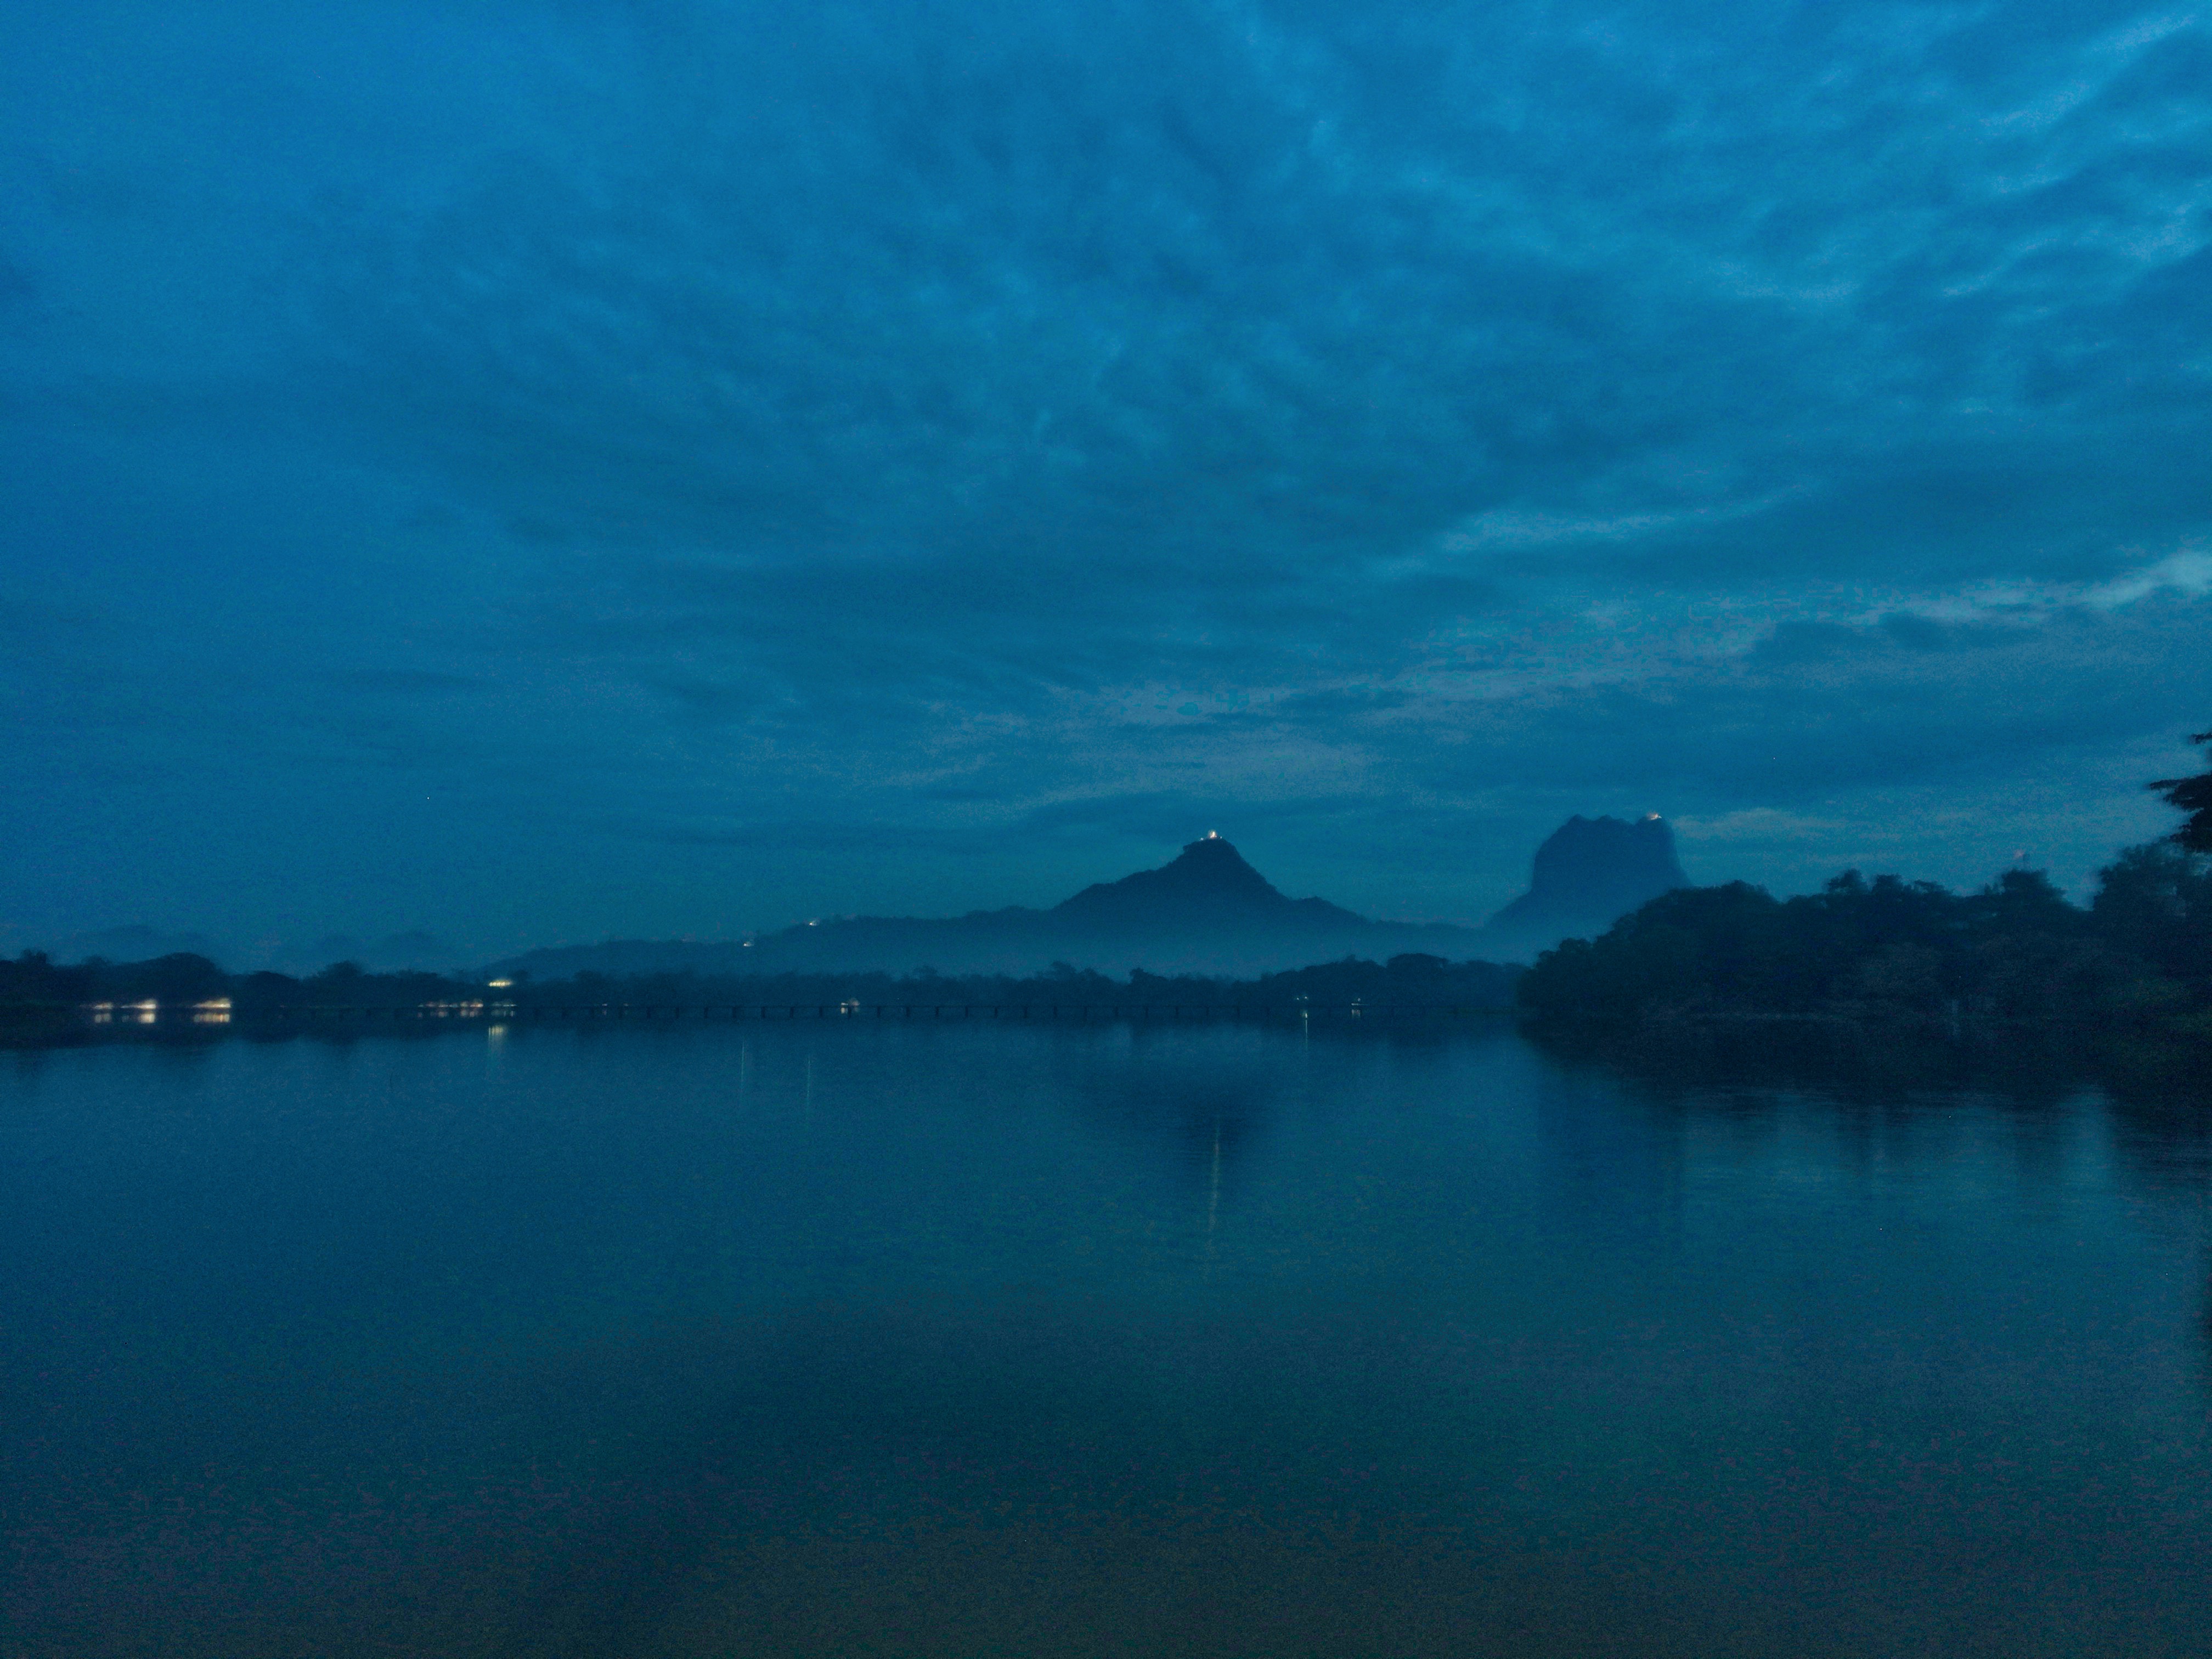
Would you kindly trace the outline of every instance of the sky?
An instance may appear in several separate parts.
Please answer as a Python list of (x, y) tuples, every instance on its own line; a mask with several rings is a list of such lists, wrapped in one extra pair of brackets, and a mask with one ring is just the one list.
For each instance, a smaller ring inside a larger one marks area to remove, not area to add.
[(1391, 918), (1478, 921), (1522, 888), (1535, 842), (1571, 812), (1668, 816), (1691, 877), (1804, 891), (1846, 866), (1972, 886), (2021, 860), (2083, 896), (2100, 862), (2175, 822), (2143, 784), (2202, 764), (2185, 738), (2212, 717), (2212, 15), (2130, 4), (1089, 0), (204, 3), (17, 0), (0, 35), (0, 949), (58, 944), (125, 925), (210, 938), (234, 966), (422, 929), (456, 963), (605, 936), (722, 938), (822, 915), (1049, 903), (1219, 830), (1281, 888)]

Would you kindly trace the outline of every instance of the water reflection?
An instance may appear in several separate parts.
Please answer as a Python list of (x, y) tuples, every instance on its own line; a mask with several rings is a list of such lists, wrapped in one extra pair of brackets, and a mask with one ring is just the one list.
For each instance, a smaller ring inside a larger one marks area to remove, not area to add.
[(17, 1057), (0, 1109), (0, 1526), (31, 1569), (9, 1590), (10, 1638), (32, 1652), (179, 1654), (439, 1650), (507, 1654), (1598, 1654), (2185, 1653), (2211, 1626), (2206, 1211), (2212, 1121), (2172, 1099), (2118, 1098), (2076, 1082), (2013, 1091), (1624, 1065), (1536, 1050), (1508, 1033), (1393, 1032), (1363, 1029), (827, 1027), (562, 1031), (527, 1025), (255, 1041), (189, 1030)]
[(1124, 1027), (1092, 1034), (1088, 1042), (1060, 1045), (1055, 1053), (1058, 1091), (1076, 1102), (1085, 1118), (1107, 1134), (1158, 1151), (1185, 1182), (1218, 1194), (1222, 1181), (1260, 1144), (1290, 1078), (1280, 1066), (1279, 1034), (1259, 1030)]

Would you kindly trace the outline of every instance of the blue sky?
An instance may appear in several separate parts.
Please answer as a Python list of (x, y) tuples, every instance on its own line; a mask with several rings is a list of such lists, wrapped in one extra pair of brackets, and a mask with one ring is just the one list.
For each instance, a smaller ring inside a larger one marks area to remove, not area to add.
[(2170, 824), (2142, 781), (2189, 768), (2212, 703), (2212, 22), (2191, 10), (2112, 5), (1169, 3), (124, 5), (27, 0), (0, 16), (0, 672), (9, 709), (0, 948), (129, 923), (210, 933), (238, 958), (424, 927), (461, 960), (562, 939), (728, 933), (827, 914), (1050, 902), (1218, 828), (1282, 886), (1390, 916), (1477, 921), (1520, 887), (1534, 842), (1569, 812), (1666, 812), (1692, 876), (1802, 890), (1846, 864), (1974, 884), (2021, 852), (2078, 891), (2112, 850)]

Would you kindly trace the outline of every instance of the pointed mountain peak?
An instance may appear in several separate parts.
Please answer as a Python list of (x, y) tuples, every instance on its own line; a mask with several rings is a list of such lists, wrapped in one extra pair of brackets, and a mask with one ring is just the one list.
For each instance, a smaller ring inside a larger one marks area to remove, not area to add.
[(1158, 869), (1139, 872), (1112, 883), (1096, 884), (1056, 907), (1063, 914), (1103, 917), (1155, 909), (1187, 917), (1193, 911), (1276, 909), (1291, 902), (1245, 860), (1231, 842), (1213, 831), (1185, 846), (1176, 858)]
[(1263, 880), (1228, 840), (1221, 836), (1218, 831), (1209, 831), (1206, 836), (1185, 845), (1177, 857), (1165, 869), (1185, 866), (1194, 868), (1219, 871), (1239, 871), (1249, 872), (1253, 878)]
[(1185, 845), (1176, 859), (1157, 872), (1142, 872), (1191, 890), (1231, 893), (1280, 902), (1283, 897), (1218, 831), (1210, 831), (1206, 836)]

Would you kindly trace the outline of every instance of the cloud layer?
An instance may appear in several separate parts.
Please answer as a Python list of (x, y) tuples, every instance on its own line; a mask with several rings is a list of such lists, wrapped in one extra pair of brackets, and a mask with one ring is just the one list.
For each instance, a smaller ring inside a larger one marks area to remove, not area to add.
[(1045, 900), (1220, 827), (1283, 885), (1389, 915), (1474, 919), (1510, 894), (1533, 842), (1567, 811), (1663, 810), (1686, 821), (1692, 874), (1803, 884), (1850, 860), (1965, 881), (2026, 848), (2069, 882), (2163, 821), (2136, 786), (2182, 765), (2179, 735), (2211, 722), (2212, 32), (2192, 14), (2097, 6), (947, 4), (228, 7), (154, 27), (133, 7), (32, 6), (0, 27), (0, 325), (12, 605), (0, 629), (27, 824), (0, 884), (0, 919), (23, 940), (132, 921), (266, 938), (423, 927), (483, 951), (602, 933), (715, 933), (823, 912)]

